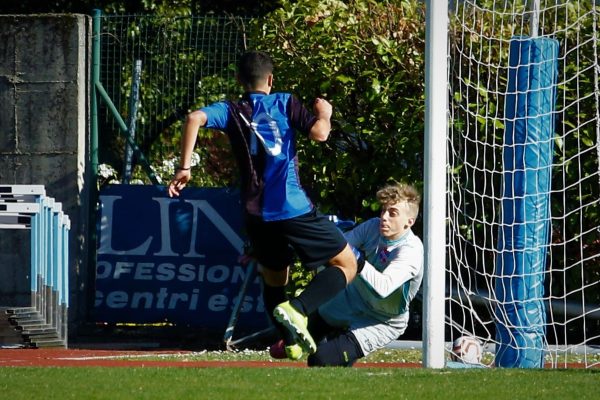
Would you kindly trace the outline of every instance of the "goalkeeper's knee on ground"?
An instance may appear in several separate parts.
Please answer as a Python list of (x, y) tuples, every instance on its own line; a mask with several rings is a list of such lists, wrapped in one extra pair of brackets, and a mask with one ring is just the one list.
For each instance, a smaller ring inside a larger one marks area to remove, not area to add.
[(356, 360), (363, 357), (363, 353), (353, 334), (348, 332), (322, 343), (317, 346), (317, 351), (309, 356), (307, 362), (309, 367), (344, 366), (348, 367), (353, 365)]

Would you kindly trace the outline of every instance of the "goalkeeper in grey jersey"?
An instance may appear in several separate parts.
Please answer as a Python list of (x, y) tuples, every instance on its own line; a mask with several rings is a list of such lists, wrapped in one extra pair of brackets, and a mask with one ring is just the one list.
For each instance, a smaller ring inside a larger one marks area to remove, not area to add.
[(403, 334), (407, 327), (409, 316), (409, 304), (418, 291), (422, 281), (424, 252), (422, 242), (411, 230), (419, 212), (420, 194), (412, 185), (397, 184), (387, 186), (377, 192), (377, 198), (381, 205), (380, 217), (367, 220), (345, 234), (349, 243), (360, 252), (359, 264), (365, 263), (360, 273), (347, 288), (321, 307), (309, 317), (309, 331), (318, 343), (317, 351), (308, 357), (308, 366), (351, 366), (358, 359), (388, 344)]
[(358, 359), (383, 347), (403, 334), (407, 327), (409, 314), (408, 309), (410, 302), (418, 292), (423, 276), (423, 243), (410, 229), (418, 216), (421, 197), (418, 191), (411, 185), (398, 184), (385, 187), (377, 192), (377, 199), (381, 205), (380, 217), (368, 220), (346, 233), (346, 238), (350, 244), (360, 251), (359, 263), (365, 262), (361, 272), (347, 288), (331, 300), (320, 307), (309, 319), (309, 329), (315, 340), (321, 339), (316, 352), (308, 357), (308, 366), (350, 366)]

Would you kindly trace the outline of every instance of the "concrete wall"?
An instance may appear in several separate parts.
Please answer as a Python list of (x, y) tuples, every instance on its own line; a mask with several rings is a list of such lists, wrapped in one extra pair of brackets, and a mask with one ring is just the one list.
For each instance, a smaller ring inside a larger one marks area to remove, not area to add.
[[(70, 323), (85, 319), (89, 294), (89, 279), (87, 253), (87, 244), (89, 189), (85, 184), (89, 154), (88, 102), (89, 35), (91, 31), (89, 17), (81, 15), (0, 15), (0, 184), (44, 184), (47, 195), (62, 203), (63, 209), (71, 220), (70, 243)], [(0, 230), (0, 306), (29, 306), (30, 297), (29, 274), (30, 256), (28, 231)]]

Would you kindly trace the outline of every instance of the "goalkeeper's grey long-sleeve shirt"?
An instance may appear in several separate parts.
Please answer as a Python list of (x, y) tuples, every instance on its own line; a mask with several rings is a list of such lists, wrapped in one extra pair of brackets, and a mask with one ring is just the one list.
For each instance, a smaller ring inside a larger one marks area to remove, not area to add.
[(345, 234), (349, 243), (364, 252), (366, 259), (365, 266), (359, 275), (352, 281), (347, 290), (352, 299), (358, 303), (352, 305), (360, 307), (374, 318), (400, 329), (404, 329), (408, 321), (409, 304), (419, 290), (423, 275), (423, 261), (424, 255), (422, 241), (410, 230), (406, 231), (398, 240), (390, 241), (381, 236), (379, 229), (380, 218), (371, 218)]

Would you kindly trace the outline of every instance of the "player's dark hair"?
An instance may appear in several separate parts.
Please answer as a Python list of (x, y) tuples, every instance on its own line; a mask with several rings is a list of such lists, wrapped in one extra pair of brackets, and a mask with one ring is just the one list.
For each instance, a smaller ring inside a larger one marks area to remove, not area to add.
[(239, 60), (238, 67), (238, 74), (240, 82), (245, 86), (255, 87), (261, 83), (267, 76), (273, 72), (273, 64), (270, 56), (264, 52), (256, 51), (250, 51), (243, 54)]

